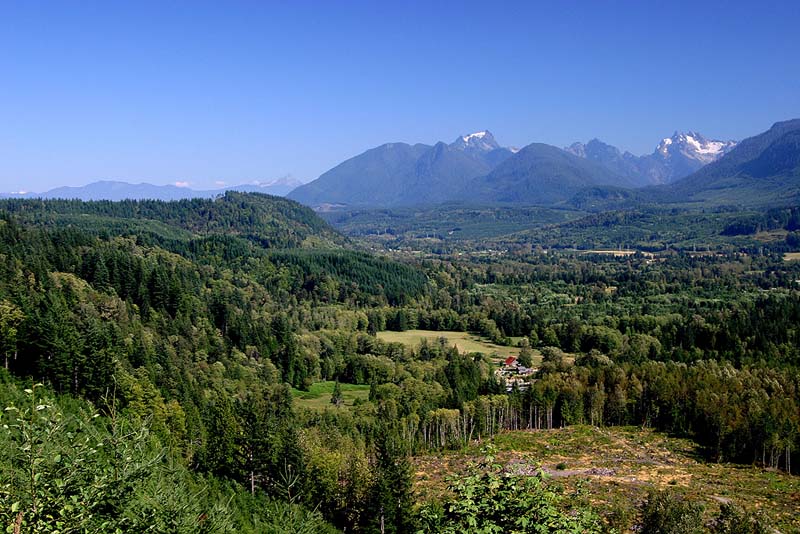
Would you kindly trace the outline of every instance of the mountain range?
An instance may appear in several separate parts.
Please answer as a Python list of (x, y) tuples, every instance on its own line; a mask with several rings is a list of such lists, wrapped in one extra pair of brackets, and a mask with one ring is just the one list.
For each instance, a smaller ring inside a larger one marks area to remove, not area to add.
[(676, 132), (670, 137), (664, 138), (650, 155), (636, 156), (627, 151), (623, 153), (618, 149), (597, 139), (592, 140), (585, 144), (575, 143), (563, 149), (573, 154), (596, 162), (620, 175), (628, 177), (640, 186), (666, 184), (676, 181), (700, 169), (705, 165), (717, 160), (736, 146), (736, 141), (709, 140), (697, 132), (680, 133)]
[(323, 174), (317, 179), (292, 191), (287, 197), (318, 209), (342, 207), (389, 207), (437, 204), (451, 202), (478, 204), (490, 203), (551, 205), (568, 202), (572, 197), (588, 190), (597, 190), (608, 196), (608, 189), (626, 190), (673, 183), (688, 176), (729, 153), (737, 146), (737, 142), (708, 139), (698, 132), (678, 133), (663, 139), (650, 155), (636, 156), (596, 139), (583, 143), (575, 143), (563, 149), (540, 143), (532, 143), (520, 149), (501, 146), (488, 130), (458, 137), (451, 143), (438, 142), (434, 145), (397, 143), (387, 143), (349, 159)]
[(423, 144), (389, 143), (368, 150), (339, 164), (310, 183), (301, 184), (289, 177), (264, 184), (235, 186), (222, 189), (200, 191), (174, 185), (161, 186), (108, 181), (97, 182), (81, 187), (62, 187), (42, 193), (6, 194), (0, 197), (74, 198), (92, 200), (213, 198), (230, 191), (265, 193), (289, 198), (319, 210), (353, 207), (377, 208), (444, 204), (557, 206), (593, 209), (620, 208), (637, 204), (747, 205), (752, 206), (783, 205), (800, 202), (800, 119), (777, 122), (769, 130), (740, 142), (709, 139), (696, 132), (677, 133), (661, 140), (651, 154), (636, 156), (596, 139), (583, 143), (574, 143), (564, 149), (536, 142), (519, 149), (501, 146), (488, 130), (460, 136), (450, 143)]
[(134, 200), (162, 200), (166, 201), (193, 198), (212, 198), (222, 195), (227, 191), (264, 193), (275, 196), (284, 196), (303, 183), (290, 176), (286, 176), (272, 181), (254, 184), (245, 184), (211, 190), (195, 190), (188, 187), (175, 185), (156, 185), (145, 183), (134, 184), (118, 181), (100, 181), (77, 187), (60, 187), (40, 193), (29, 192), (11, 193), (0, 193), (0, 198), (33, 198), (56, 199), (78, 199), (86, 201), (97, 200), (109, 200), (116, 201), (129, 199)]
[(501, 163), (486, 175), (471, 179), (458, 193), (457, 200), (474, 203), (543, 204), (555, 204), (578, 193), (582, 189), (593, 186), (636, 187), (634, 179), (616, 173), (604, 166), (585, 158), (579, 157), (553, 146), (539, 143), (533, 143), (525, 147)]

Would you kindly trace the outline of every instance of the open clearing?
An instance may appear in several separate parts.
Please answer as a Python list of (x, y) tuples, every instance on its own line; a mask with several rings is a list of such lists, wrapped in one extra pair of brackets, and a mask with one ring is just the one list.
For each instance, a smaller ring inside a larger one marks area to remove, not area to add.
[[(322, 410), (335, 407), (330, 402), (335, 383), (334, 381), (318, 382), (309, 387), (309, 391), (303, 391), (293, 388), (292, 393), (295, 405), (315, 410)], [(370, 385), (358, 385), (341, 383), (342, 394), (344, 401), (343, 407), (349, 407), (353, 405), (356, 400), (367, 401), (369, 397)]]
[[(642, 503), (651, 488), (672, 490), (705, 503), (708, 516), (718, 513), (720, 503), (730, 501), (749, 510), (759, 510), (770, 518), (770, 523), (782, 532), (800, 532), (800, 477), (746, 465), (706, 463), (701, 457), (694, 442), (635, 427), (598, 428), (586, 426), (571, 426), (563, 429), (507, 432), (497, 435), (492, 442), (497, 449), (496, 458), (511, 471), (526, 473), (539, 467), (552, 477), (552, 482), (572, 492), (582, 486), (588, 490), (588, 499), (602, 513), (611, 511), (622, 505)], [(416, 474), (415, 489), (422, 501), (447, 492), (445, 476), (466, 471), (466, 465), (481, 458), (480, 449), (489, 442), (469, 447), (464, 451), (414, 457)]]
[(800, 261), (800, 252), (788, 252), (784, 254), (784, 261)]
[(775, 229), (777, 230), (764, 231), (758, 232), (752, 237), (757, 241), (768, 243), (768, 242), (785, 241), (788, 231), (784, 229)]
[[(482, 353), (490, 356), (496, 354), (494, 360), (499, 361), (503, 360), (510, 356), (518, 356), (520, 349), (516, 347), (501, 346), (482, 339), (478, 336), (463, 332), (447, 331), (415, 330), (402, 331), (404, 332), (388, 331), (377, 332), (377, 337), (383, 341), (401, 343), (416, 349), (424, 339), (434, 343), (440, 338), (446, 338), (448, 346), (456, 346), (461, 353)], [(537, 350), (533, 350), (533, 358), (535, 366), (539, 363), (541, 357)]]
[(589, 254), (608, 255), (616, 257), (623, 257), (632, 256), (639, 253), (647, 257), (652, 257), (655, 255), (649, 252), (644, 252), (636, 250), (626, 249), (612, 249), (610, 250), (587, 250), (581, 252), (585, 255)]

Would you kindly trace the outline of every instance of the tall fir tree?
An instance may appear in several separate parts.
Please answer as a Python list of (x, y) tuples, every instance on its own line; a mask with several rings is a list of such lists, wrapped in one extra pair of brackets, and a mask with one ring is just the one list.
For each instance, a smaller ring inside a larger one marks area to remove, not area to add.
[(366, 532), (385, 534), (403, 534), (413, 532), (414, 528), (412, 505), (412, 472), (410, 463), (397, 431), (388, 424), (382, 424), (378, 429), (375, 442), (375, 462), (376, 474), (365, 516)]

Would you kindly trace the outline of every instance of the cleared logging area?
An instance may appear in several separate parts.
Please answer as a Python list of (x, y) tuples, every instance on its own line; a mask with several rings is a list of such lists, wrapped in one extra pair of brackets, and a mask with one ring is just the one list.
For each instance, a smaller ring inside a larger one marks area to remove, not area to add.
[(696, 443), (638, 427), (613, 427), (605, 428), (577, 425), (561, 429), (505, 432), (463, 451), (417, 456), (414, 460), (416, 470), (415, 489), (421, 500), (433, 499), (446, 493), (446, 476), (466, 472), (468, 464), (483, 457), (482, 448), (491, 442), (497, 450), (496, 457), (509, 471), (534, 476), (541, 472), (555, 484), (571, 493), (583, 488), (589, 501), (604, 513), (617, 514), (642, 502), (650, 489), (671, 490), (703, 503), (709, 517), (719, 511), (720, 504), (730, 502), (749, 510), (763, 512), (780, 532), (800, 532), (800, 477), (748, 465), (706, 462), (701, 459)]

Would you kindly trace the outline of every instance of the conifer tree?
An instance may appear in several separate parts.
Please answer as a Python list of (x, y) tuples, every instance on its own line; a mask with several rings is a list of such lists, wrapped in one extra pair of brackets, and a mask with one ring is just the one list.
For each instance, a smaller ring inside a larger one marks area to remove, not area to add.
[(414, 531), (412, 504), (412, 475), (411, 466), (396, 430), (386, 425), (380, 425), (375, 444), (375, 462), (376, 474), (365, 515), (366, 532), (386, 534), (404, 534)]

